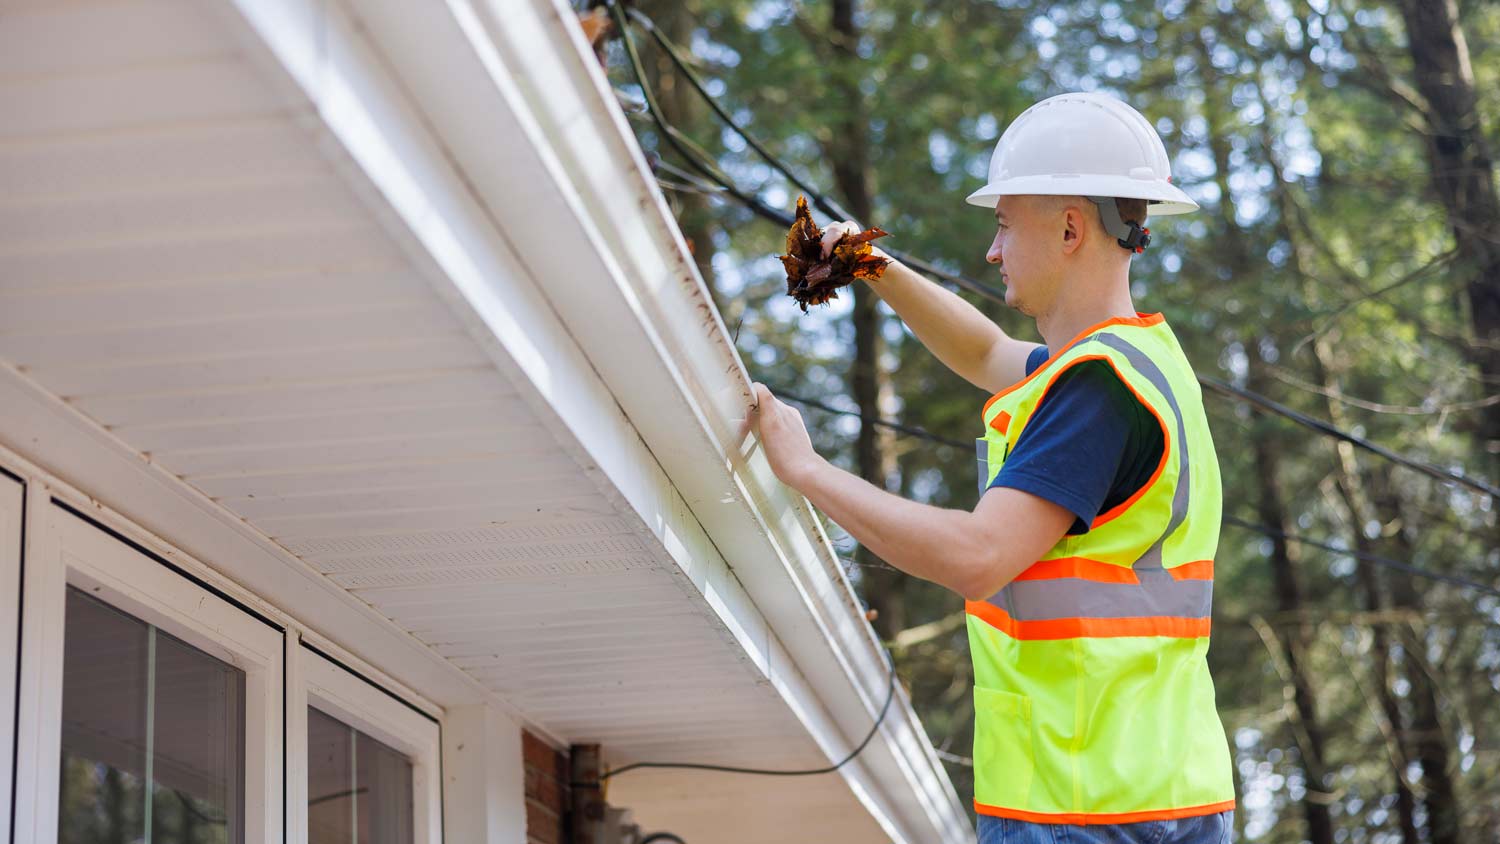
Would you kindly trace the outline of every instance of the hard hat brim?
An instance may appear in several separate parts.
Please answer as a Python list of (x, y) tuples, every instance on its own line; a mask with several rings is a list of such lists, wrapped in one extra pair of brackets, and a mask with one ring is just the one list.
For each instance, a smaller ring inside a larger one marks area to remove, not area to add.
[(967, 204), (993, 209), (1000, 196), (1013, 195), (1078, 195), (1144, 199), (1149, 202), (1148, 213), (1153, 216), (1165, 216), (1188, 213), (1199, 209), (1199, 205), (1176, 186), (1163, 182), (1148, 182), (1123, 176), (1088, 175), (1072, 176), (1057, 176), (1050, 175), (1015, 178), (989, 184), (966, 197)]

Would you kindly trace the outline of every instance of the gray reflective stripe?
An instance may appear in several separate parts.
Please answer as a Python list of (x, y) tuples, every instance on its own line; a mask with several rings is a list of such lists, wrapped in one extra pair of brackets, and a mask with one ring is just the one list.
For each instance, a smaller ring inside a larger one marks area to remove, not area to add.
[(988, 475), (988, 440), (984, 438), (977, 438), (976, 443), (978, 486), (979, 494), (983, 494), (987, 487)]
[(1139, 570), (1139, 584), (1104, 583), (1070, 578), (1013, 581), (988, 600), (1016, 620), (1029, 621), (1065, 618), (1124, 618), (1165, 616), (1195, 618), (1208, 617), (1211, 612), (1212, 580), (1176, 580), (1163, 568)]
[(1176, 439), (1179, 467), (1178, 479), (1174, 492), (1169, 522), (1165, 530), (1133, 565), (1138, 572), (1144, 569), (1162, 569), (1162, 547), (1167, 538), (1175, 532), (1186, 518), (1189, 504), (1191, 484), (1189, 450), (1183, 415), (1169, 383), (1156, 363), (1134, 346), (1114, 335), (1099, 332), (1090, 338), (1121, 352), (1135, 369), (1144, 375), (1147, 379), (1166, 399), (1175, 417), (1177, 434)]
[(1168, 526), (1132, 566), (1140, 582), (1133, 584), (1107, 583), (1070, 578), (1014, 581), (986, 600), (1017, 620), (1028, 621), (1065, 618), (1208, 617), (1211, 612), (1212, 580), (1176, 580), (1162, 566), (1162, 546), (1186, 519), (1190, 496), (1190, 473), (1189, 450), (1184, 419), (1170, 384), (1158, 366), (1140, 350), (1115, 335), (1100, 333), (1088, 337), (1121, 352), (1168, 402), (1176, 421), (1179, 470)]

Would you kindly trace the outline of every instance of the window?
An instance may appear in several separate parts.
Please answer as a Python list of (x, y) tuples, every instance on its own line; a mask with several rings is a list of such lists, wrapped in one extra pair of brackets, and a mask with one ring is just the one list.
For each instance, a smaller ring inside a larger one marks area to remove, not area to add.
[(132, 841), (169, 841), (175, 844), (239, 844), (244, 841), (243, 787), (240, 781), (244, 754), (244, 672), (69, 586), (66, 596), (58, 837), (59, 842)]
[(303, 791), (294, 800), (305, 809), (307, 844), (435, 844), (441, 840), (438, 764), (439, 733), (436, 718), (376, 682), (305, 644), (296, 650), (303, 697), (297, 704), (304, 718), (305, 742), (290, 741), (290, 747), (305, 747)]
[(281, 627), (206, 580), (200, 580), (143, 547), (55, 503), (38, 503), (40, 530), (28, 546), (25, 568), (14, 840), (88, 844), (113, 841), (147, 844), (236, 844), (281, 840), (283, 827), (283, 633)]

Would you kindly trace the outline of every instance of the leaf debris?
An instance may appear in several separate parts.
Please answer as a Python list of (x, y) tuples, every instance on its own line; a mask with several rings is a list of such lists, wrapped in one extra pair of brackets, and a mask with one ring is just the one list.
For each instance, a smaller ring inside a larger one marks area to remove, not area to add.
[(875, 280), (880, 278), (890, 261), (872, 253), (870, 241), (889, 234), (875, 226), (857, 234), (844, 234), (834, 245), (828, 257), (824, 258), (821, 251), (822, 230), (813, 221), (805, 196), (798, 196), (795, 221), (787, 233), (786, 254), (779, 256), (787, 273), (787, 294), (797, 301), (805, 314), (809, 305), (821, 305), (837, 297), (837, 290), (859, 279)]

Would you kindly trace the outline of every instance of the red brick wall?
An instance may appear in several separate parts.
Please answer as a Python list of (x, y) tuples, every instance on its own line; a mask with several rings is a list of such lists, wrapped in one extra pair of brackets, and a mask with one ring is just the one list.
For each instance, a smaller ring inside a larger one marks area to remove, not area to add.
[(522, 729), (527, 825), (527, 844), (565, 844), (564, 818), (569, 804), (569, 761), (566, 753), (557, 751), (528, 731)]

